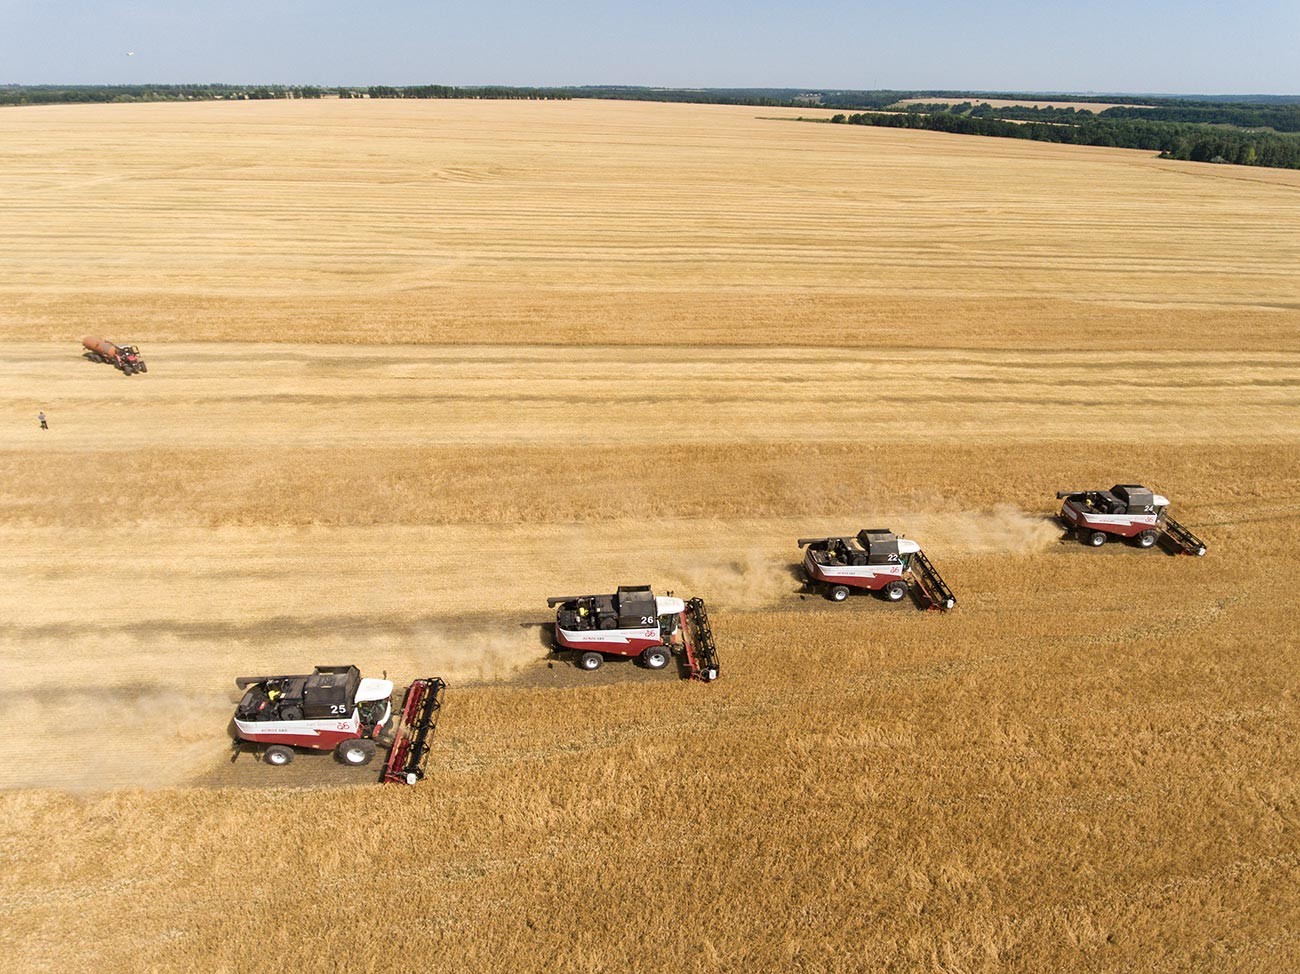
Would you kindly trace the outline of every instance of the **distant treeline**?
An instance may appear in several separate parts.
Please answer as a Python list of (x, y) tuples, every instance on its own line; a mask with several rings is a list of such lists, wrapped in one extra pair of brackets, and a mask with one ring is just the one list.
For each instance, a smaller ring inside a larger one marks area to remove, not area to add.
[(159, 102), (195, 100), (239, 99), (322, 98), (328, 89), (311, 86), (286, 86), (274, 85), (252, 86), (217, 84), (184, 84), (184, 85), (42, 86), (0, 85), (0, 105)]
[(522, 100), (537, 99), (573, 99), (572, 89), (550, 88), (529, 88), (498, 86), (466, 87), (435, 85), (421, 85), (400, 87), (382, 86), (370, 86), (364, 89), (338, 88), (337, 93), (341, 98), (364, 97), (379, 99), (405, 98), (412, 99), (516, 99)]
[(989, 99), (1021, 101), (1052, 99), (1119, 105), (1099, 113), (1109, 117), (1128, 117), (1149, 120), (1271, 128), (1281, 131), (1300, 131), (1300, 96), (1255, 95), (1245, 96), (1160, 96), (922, 90), (755, 88), (666, 88), (610, 85), (542, 87), (420, 85), (412, 86), (340, 86), (200, 84), (150, 85), (0, 85), (0, 105), (92, 102), (96, 103), (226, 99), (316, 98), (330, 95), (346, 98), (608, 99), (743, 105), (769, 107), (819, 107), (864, 110), (925, 111), (950, 110), (949, 104), (900, 105), (903, 100), (968, 98), (961, 108), (974, 115), (1053, 122), (1055, 113), (1074, 115), (1074, 109), (992, 108), (980, 103)]
[(832, 116), (831, 122), (884, 127), (904, 128), (974, 135), (1024, 139), (1069, 144), (1157, 150), (1163, 158), (1284, 168), (1300, 169), (1300, 137), (1201, 124), (1102, 117), (1080, 112), (1074, 122), (1014, 122), (951, 111), (927, 113), (899, 111)]
[(968, 101), (959, 104), (915, 102), (907, 105), (893, 106), (891, 110), (928, 113), (947, 112), (977, 117), (1049, 122), (1075, 122), (1090, 116), (1105, 119), (1137, 119), (1153, 121), (1234, 126), (1238, 128), (1268, 128), (1280, 132), (1300, 132), (1300, 104), (1250, 105), (1222, 102), (1188, 103), (1184, 102), (1145, 106), (1116, 106), (1095, 113), (1087, 108), (1063, 107), (1038, 107), (1023, 105), (994, 107), (987, 103)]
[(769, 88), (724, 88), (690, 89), (651, 88), (630, 86), (583, 86), (567, 89), (575, 98), (739, 105), (766, 107), (814, 107), (867, 109), (884, 107), (913, 96), (912, 92), (892, 90), (836, 90)]

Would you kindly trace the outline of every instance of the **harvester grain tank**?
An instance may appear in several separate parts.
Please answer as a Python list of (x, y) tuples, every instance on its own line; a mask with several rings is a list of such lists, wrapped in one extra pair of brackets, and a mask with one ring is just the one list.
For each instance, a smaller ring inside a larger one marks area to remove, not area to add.
[(802, 567), (809, 586), (837, 602), (843, 602), (853, 590), (876, 591), (892, 602), (902, 601), (914, 585), (927, 607), (946, 611), (955, 607), (955, 598), (943, 579), (917, 543), (884, 529), (862, 529), (853, 537), (798, 538), (798, 546), (805, 550)]
[(1111, 537), (1133, 540), (1140, 548), (1152, 548), (1163, 535), (1176, 553), (1203, 557), (1207, 551), (1207, 545), (1183, 525), (1168, 514), (1169, 499), (1141, 485), (1116, 484), (1109, 490), (1077, 491), (1059, 491), (1056, 496), (1064, 501), (1058, 516), (1067, 530), (1091, 547), (1100, 547)]
[(93, 336), (85, 336), (82, 341), (86, 357), (95, 362), (108, 362), (128, 376), (137, 373), (144, 373), (149, 370), (141, 357), (137, 346), (132, 345), (120, 346), (108, 340)]
[(649, 586), (619, 586), (614, 594), (554, 597), (548, 599), (548, 606), (556, 608), (555, 634), (558, 648), (575, 653), (578, 667), (588, 671), (598, 670), (607, 657), (638, 659), (647, 668), (657, 670), (667, 667), (674, 655), (680, 658), (688, 678), (711, 682), (718, 677), (720, 670), (715, 643), (703, 599), (684, 600), (670, 596), (655, 596)]
[[(239, 677), (235, 685), (244, 692), (235, 712), (236, 748), (248, 743), (259, 747), (262, 761), (275, 766), (289, 765), (297, 750), (333, 751), (342, 763), (359, 767), (370, 763), (393, 716), (392, 697), (394, 686), (388, 679), (362, 678), (356, 666), (317, 666), (311, 674)], [(438, 677), (415, 679), (406, 691), (400, 716), (393, 730), (392, 745), (383, 771), (383, 780), (413, 784), (423, 777), (429, 747), (440, 713), (446, 684)]]

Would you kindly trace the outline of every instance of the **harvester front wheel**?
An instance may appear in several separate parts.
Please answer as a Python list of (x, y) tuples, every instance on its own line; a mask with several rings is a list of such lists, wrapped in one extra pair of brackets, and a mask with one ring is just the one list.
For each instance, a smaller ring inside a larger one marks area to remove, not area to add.
[(341, 742), (335, 750), (340, 762), (353, 766), (363, 766), (370, 763), (376, 752), (376, 746), (373, 740), (365, 739), (355, 739)]
[(1142, 532), (1138, 537), (1138, 543), (1141, 548), (1150, 548), (1154, 546), (1157, 540), (1157, 533), (1153, 530), (1148, 530)]
[(662, 646), (650, 647), (643, 651), (641, 658), (642, 662), (648, 669), (655, 670), (660, 670), (666, 667), (670, 659), (670, 654), (666, 647)]
[(829, 594), (832, 601), (837, 602), (842, 602), (846, 600), (849, 594), (848, 587), (841, 585), (831, 587)]
[(894, 602), (901, 600), (907, 594), (907, 586), (905, 582), (900, 581), (896, 581), (890, 583), (885, 589), (885, 596), (889, 601)]
[(148, 369), (146, 364), (141, 363), (138, 370), (142, 373), (147, 373)]
[(600, 668), (603, 663), (603, 657), (600, 653), (588, 651), (583, 653), (579, 656), (577, 661), (579, 668), (588, 671), (594, 671)]
[(1105, 533), (1100, 531), (1092, 531), (1085, 539), (1087, 544), (1092, 547), (1100, 547), (1106, 543), (1107, 537)]
[(278, 767), (287, 765), (292, 762), (294, 755), (292, 748), (282, 745), (271, 745), (264, 751), (262, 759), (265, 763)]

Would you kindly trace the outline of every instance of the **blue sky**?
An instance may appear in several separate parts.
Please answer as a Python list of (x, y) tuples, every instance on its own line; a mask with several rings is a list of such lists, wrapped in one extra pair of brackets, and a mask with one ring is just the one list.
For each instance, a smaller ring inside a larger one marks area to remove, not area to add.
[(1300, 0), (1093, 3), (1011, 0), (964, 3), (924, 0), (910, 5), (819, 0), (802, 3), (726, 0), (618, 3), (578, 0), (531, 3), (472, 0), (458, 3), (379, 0), (0, 0), (0, 83), (283, 82), (310, 84), (602, 84), (1241, 93), (1300, 94)]

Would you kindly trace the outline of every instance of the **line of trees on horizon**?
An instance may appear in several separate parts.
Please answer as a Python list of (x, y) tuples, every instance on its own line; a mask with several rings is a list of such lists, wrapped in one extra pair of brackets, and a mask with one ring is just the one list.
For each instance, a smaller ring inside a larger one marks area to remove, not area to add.
[(1022, 116), (1034, 112), (1074, 111), (1070, 109), (1038, 109), (1022, 106), (993, 109), (983, 107), (986, 100), (1068, 100), (1082, 104), (1119, 105), (1099, 113), (1112, 118), (1127, 117), (1146, 120), (1274, 128), (1279, 131), (1300, 131), (1300, 95), (1214, 96), (1164, 96), (952, 91), (946, 90), (746, 88), (671, 88), (644, 86), (602, 85), (536, 87), (495, 85), (463, 86), (431, 84), (408, 86), (373, 85), (359, 86), (187, 84), (90, 85), (0, 85), (0, 105), (225, 99), (318, 98), (328, 94), (343, 98), (607, 99), (745, 105), (760, 107), (817, 107), (891, 111), (944, 110), (951, 106), (931, 104), (912, 106), (900, 104), (907, 99), (966, 99), (965, 108), (971, 113), (1043, 121), (1055, 120), (1046, 116)]
[(928, 113), (896, 111), (833, 115), (831, 122), (881, 127), (902, 128), (1081, 145), (1143, 149), (1158, 152), (1162, 158), (1278, 168), (1300, 169), (1300, 137), (1265, 131), (1237, 129), (1215, 125), (1094, 116), (1084, 112), (1079, 122), (1015, 122), (950, 111)]

